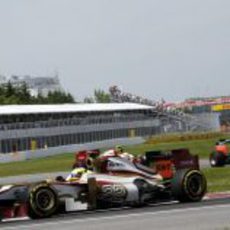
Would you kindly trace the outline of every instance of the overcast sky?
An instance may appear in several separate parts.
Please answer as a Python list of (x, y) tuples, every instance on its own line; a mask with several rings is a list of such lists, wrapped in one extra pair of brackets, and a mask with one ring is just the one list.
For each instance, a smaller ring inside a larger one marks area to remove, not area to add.
[(8, 76), (13, 75), (38, 75), (42, 76), (51, 75), (58, 71), (62, 85), (75, 96), (77, 100), (81, 100), (85, 97), (93, 94), (94, 89), (102, 89), (107, 90), (110, 85), (118, 85), (125, 91), (155, 99), (163, 98), (169, 101), (179, 101), (189, 97), (202, 96), (230, 95), (230, 0), (79, 0), (0, 0), (0, 74)]

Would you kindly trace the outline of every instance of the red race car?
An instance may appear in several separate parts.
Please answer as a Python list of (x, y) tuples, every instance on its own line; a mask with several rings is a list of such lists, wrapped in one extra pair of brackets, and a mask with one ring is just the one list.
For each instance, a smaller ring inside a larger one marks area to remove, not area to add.
[(230, 139), (220, 139), (217, 143), (216, 141), (215, 150), (210, 154), (209, 159), (211, 167), (222, 167), (227, 164), (230, 164), (230, 154), (229, 149)]

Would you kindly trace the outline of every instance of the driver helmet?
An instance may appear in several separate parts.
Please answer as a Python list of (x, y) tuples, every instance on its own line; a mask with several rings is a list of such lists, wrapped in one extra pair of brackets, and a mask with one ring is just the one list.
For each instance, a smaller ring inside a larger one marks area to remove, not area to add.
[(79, 178), (83, 175), (82, 174), (86, 172), (88, 170), (84, 167), (80, 167), (75, 169), (71, 172), (71, 176), (72, 180), (74, 178)]
[(115, 148), (115, 152), (119, 154), (119, 153), (123, 153), (124, 151), (124, 149), (122, 145), (116, 145)]

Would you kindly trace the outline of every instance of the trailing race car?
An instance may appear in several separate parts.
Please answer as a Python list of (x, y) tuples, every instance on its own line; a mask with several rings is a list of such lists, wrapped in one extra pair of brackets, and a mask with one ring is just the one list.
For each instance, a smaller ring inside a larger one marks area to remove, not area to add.
[(230, 139), (220, 139), (217, 143), (216, 141), (215, 150), (210, 154), (209, 159), (211, 167), (222, 167), (227, 164), (230, 164), (230, 155), (229, 151), (228, 146), (230, 143)]
[(73, 169), (79, 167), (84, 167), (91, 168), (93, 160), (100, 156), (100, 150), (98, 149), (93, 149), (95, 150), (91, 150), (76, 152), (75, 155), (75, 162), (74, 162), (72, 167)]
[(0, 188), (0, 211), (2, 218), (11, 218), (26, 214), (31, 218), (43, 218), (52, 216), (59, 213), (80, 210), (84, 205), (86, 209), (92, 209), (107, 208), (121, 206), (134, 206), (146, 205), (163, 200), (177, 200), (181, 202), (193, 202), (200, 201), (203, 197), (206, 191), (206, 179), (199, 169), (198, 156), (191, 156), (186, 148), (179, 150), (173, 150), (170, 154), (166, 154), (153, 152), (147, 152), (144, 161), (145, 165), (117, 157), (111, 157), (98, 163), (95, 159), (95, 173), (86, 169), (79, 175), (72, 175), (74, 180), (62, 180), (58, 176), (58, 180), (50, 181), (43, 181), (35, 183), (5, 185)]

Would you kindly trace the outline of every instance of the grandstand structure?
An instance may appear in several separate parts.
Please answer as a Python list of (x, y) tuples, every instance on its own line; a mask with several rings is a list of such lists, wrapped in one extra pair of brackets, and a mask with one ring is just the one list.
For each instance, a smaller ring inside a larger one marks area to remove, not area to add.
[(220, 127), (219, 114), (213, 113), (209, 110), (210, 111), (204, 111), (204, 113), (194, 114), (189, 113), (185, 113), (183, 108), (185, 108), (183, 103), (175, 104), (177, 103), (167, 103), (163, 98), (159, 101), (150, 100), (150, 99), (135, 95), (135, 94), (124, 92), (117, 86), (110, 86), (109, 90), (112, 102), (123, 103), (131, 102), (132, 103), (137, 103), (145, 105), (153, 106), (155, 112), (158, 116), (160, 120), (161, 126), (161, 131), (166, 133), (171, 132), (176, 132), (199, 131), (214, 131), (219, 130)]
[(210, 113), (214, 113), (219, 114), (219, 118), (221, 129), (221, 131), (226, 132), (230, 132), (230, 96), (224, 96), (220, 97), (202, 98), (188, 99), (183, 102), (177, 104), (176, 107), (182, 110), (188, 111), (190, 113), (194, 115), (195, 114)]
[(0, 106), (0, 154), (19, 152), (24, 152), (34, 150), (41, 150), (60, 147), (61, 146), (68, 146), (109, 140), (113, 139), (126, 138), (143, 137), (153, 135), (161, 132), (161, 126), (159, 116), (151, 106), (129, 103), (118, 103), (100, 104), (97, 103), (93, 104), (73, 104), (51, 105), (10, 105)]
[[(0, 162), (8, 162), (14, 160), (23, 160), (40, 157), (54, 155), (65, 152), (71, 152), (79, 150), (105, 147), (109, 147), (122, 141), (125, 144), (140, 137), (142, 142), (143, 138), (158, 134), (173, 132), (202, 131), (216, 131), (219, 127), (219, 120), (218, 113), (204, 113), (194, 116), (190, 114), (186, 114), (180, 110), (170, 108), (164, 101), (156, 102), (132, 95), (123, 93), (114, 87), (110, 92), (113, 103), (72, 104), (50, 105), (6, 105), (0, 106)], [(14, 158), (16, 152), (17, 158)]]

